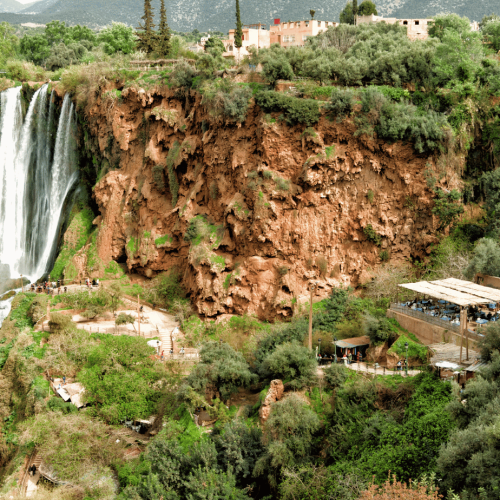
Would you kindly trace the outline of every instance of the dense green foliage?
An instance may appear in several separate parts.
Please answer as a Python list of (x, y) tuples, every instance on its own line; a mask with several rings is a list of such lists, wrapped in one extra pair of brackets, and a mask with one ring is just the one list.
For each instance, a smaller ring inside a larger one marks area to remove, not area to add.
[(159, 365), (149, 358), (155, 352), (143, 339), (127, 336), (116, 337), (108, 335), (102, 335), (98, 338), (101, 342), (90, 351), (87, 362), (78, 377), (86, 389), (85, 394), (86, 401), (91, 404), (91, 413), (99, 416), (109, 423), (117, 424), (121, 421), (147, 417), (155, 411), (160, 394), (154, 386), (162, 377), (162, 371)]

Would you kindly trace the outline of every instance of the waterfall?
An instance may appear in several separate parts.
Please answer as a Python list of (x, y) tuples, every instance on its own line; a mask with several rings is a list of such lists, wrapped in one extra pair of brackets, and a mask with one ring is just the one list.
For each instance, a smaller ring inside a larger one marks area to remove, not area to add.
[(20, 86), (1, 92), (0, 150), (0, 278), (16, 278), (21, 274), (35, 280), (50, 271), (49, 267), (53, 264), (61, 223), (61, 217), (67, 198), (78, 179), (75, 138), (76, 122), (75, 109), (69, 95), (65, 96), (58, 121), (54, 101), (54, 93), (49, 93), (48, 85), (43, 85), (33, 96), (23, 121)]

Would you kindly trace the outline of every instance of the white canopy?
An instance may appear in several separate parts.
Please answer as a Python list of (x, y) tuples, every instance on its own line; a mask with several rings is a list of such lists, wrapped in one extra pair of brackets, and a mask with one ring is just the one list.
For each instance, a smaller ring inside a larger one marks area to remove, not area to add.
[(477, 305), (500, 302), (500, 290), (494, 289), (466, 281), (450, 278), (450, 279), (431, 281), (423, 281), (415, 283), (401, 284), (398, 286), (426, 295), (462, 306)]
[(448, 369), (455, 370), (461, 367), (460, 366), (460, 365), (450, 362), (446, 361), (443, 361), (436, 363), (435, 366)]
[(154, 348), (156, 348), (161, 347), (162, 343), (160, 340), (150, 340), (146, 343), (150, 346)]

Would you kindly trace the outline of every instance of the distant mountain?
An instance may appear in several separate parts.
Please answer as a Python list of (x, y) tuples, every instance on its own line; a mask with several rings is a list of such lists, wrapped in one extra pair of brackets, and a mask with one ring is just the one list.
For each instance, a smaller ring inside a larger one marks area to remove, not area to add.
[(27, 5), (16, 1), (17, 0), (0, 0), (0, 12), (5, 12), (16, 13), (21, 11), (25, 9)]
[[(96, 28), (118, 20), (136, 27), (143, 13), (144, 0), (42, 0), (18, 13), (0, 13), (0, 20), (16, 24), (28, 22), (45, 23), (55, 19), (65, 21), (69, 24), (83, 24)], [(338, 21), (339, 15), (347, 0), (241, 0), (240, 4), (243, 24), (259, 23), (272, 24), (274, 18), (279, 18), (283, 21), (309, 19), (309, 9), (314, 9), (316, 13), (315, 18), (319, 20)], [(196, 28), (201, 31), (216, 30), (226, 32), (235, 26), (235, 0), (171, 0), (167, 3), (170, 28), (179, 31), (191, 31)], [(478, 21), (493, 12), (500, 14), (500, 2), (495, 0), (411, 0), (380, 0), (376, 2), (379, 15), (407, 18), (425, 18), (443, 12), (454, 12)], [(152, 0), (157, 20), (159, 15), (159, 0)], [(0, 0), (0, 5), (7, 2), (16, 4), (15, 0)]]

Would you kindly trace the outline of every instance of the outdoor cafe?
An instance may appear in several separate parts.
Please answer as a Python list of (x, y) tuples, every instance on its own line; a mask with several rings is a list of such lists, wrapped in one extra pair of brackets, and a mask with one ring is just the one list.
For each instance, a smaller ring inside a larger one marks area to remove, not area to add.
[(450, 278), (445, 280), (423, 281), (415, 283), (400, 284), (399, 287), (416, 292), (416, 297), (411, 300), (399, 301), (395, 306), (402, 312), (417, 313), (420, 319), (448, 328), (458, 331), (462, 336), (472, 334), (476, 337), (482, 337), (480, 328), (488, 323), (500, 320), (500, 290), (484, 286), (472, 282)]

